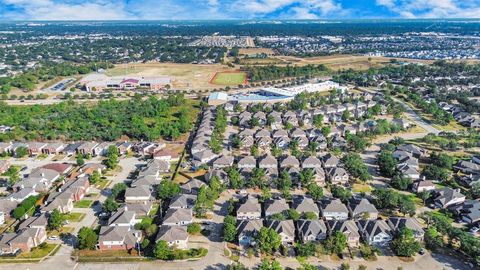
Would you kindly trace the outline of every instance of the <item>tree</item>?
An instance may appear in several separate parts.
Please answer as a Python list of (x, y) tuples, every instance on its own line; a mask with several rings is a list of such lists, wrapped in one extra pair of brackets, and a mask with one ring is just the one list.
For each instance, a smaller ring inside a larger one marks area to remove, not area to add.
[(274, 250), (278, 250), (282, 242), (281, 241), (281, 237), (276, 231), (271, 228), (262, 227), (259, 232), (256, 238), (258, 244), (258, 248), (263, 252), (268, 254), (272, 254)]
[(10, 186), (12, 186), (17, 182), (20, 180), (20, 176), (18, 167), (16, 166), (10, 166), (6, 172), (5, 171), (4, 175), (9, 177), (8, 182)]
[(235, 217), (229, 215), (224, 218), (224, 227), (223, 232), (224, 236), (224, 240), (228, 242), (232, 242), (235, 241), (237, 232), (236, 225), (236, 221)]
[(402, 214), (407, 215), (413, 216), (415, 214), (416, 208), (414, 201), (409, 197), (405, 195), (401, 195), (403, 196), (400, 196), (398, 204), (399, 210)]
[(301, 218), (301, 214), (297, 211), (294, 209), (291, 208), (287, 210), (288, 217), (293, 220), (295, 221), (300, 219)]
[(449, 170), (438, 166), (435, 164), (429, 164), (424, 168), (423, 172), (424, 176), (428, 178), (429, 179), (433, 179), (443, 181), (447, 181), (450, 175)]
[(339, 231), (336, 231), (336, 232), (329, 236), (326, 241), (325, 244), (325, 248), (332, 254), (341, 254), (343, 251), (347, 246), (347, 240), (346, 235)]
[(158, 259), (164, 260), (168, 260), (171, 259), (172, 253), (172, 251), (168, 245), (167, 241), (161, 240), (155, 245), (154, 252), (154, 256)]
[(200, 224), (198, 223), (192, 223), (187, 226), (187, 232), (190, 234), (194, 235), (200, 233), (201, 229), (202, 229)]
[(314, 178), (314, 174), (313, 169), (309, 168), (305, 168), (307, 169), (302, 169), (299, 174), (299, 178), (302, 184), (302, 186), (306, 187), (310, 185), (312, 182)]
[(84, 159), (83, 154), (77, 154), (76, 161), (77, 165), (79, 166), (83, 166), (85, 163)]
[(291, 177), (287, 170), (283, 170), (280, 174), (279, 179), (278, 177), (276, 185), (279, 190), (289, 190), (292, 186), (292, 182)]
[(321, 128), (323, 126), (324, 116), (322, 114), (318, 114), (318, 115), (313, 116), (313, 125), (317, 128)]
[(281, 270), (283, 269), (278, 261), (273, 260), (271, 261), (267, 259), (263, 259), (261, 264), (258, 268), (258, 270)]
[(88, 227), (82, 227), (79, 231), (77, 236), (78, 240), (78, 245), (80, 250), (88, 249), (92, 250), (95, 249), (97, 243), (98, 237), (95, 231), (92, 229)]
[(23, 146), (18, 147), (15, 151), (15, 156), (19, 158), (22, 158), (29, 155), (29, 151), (27, 147)]
[(407, 257), (411, 257), (421, 250), (421, 244), (414, 239), (414, 235), (412, 230), (406, 227), (405, 227), (400, 230), (391, 244), (392, 249), (396, 254), (398, 256)]
[(248, 270), (248, 268), (244, 265), (239, 262), (235, 263), (234, 263), (227, 265), (226, 270)]
[(51, 230), (57, 230), (61, 228), (65, 220), (65, 218), (63, 214), (61, 213), (56, 209), (54, 209), (50, 214), (49, 218), (48, 219), (48, 229)]
[(114, 185), (111, 190), (111, 195), (114, 199), (119, 198), (124, 196), (124, 193), (127, 188), (127, 185), (124, 183), (118, 183)]
[(108, 213), (112, 213), (116, 211), (118, 211), (117, 210), (119, 206), (117, 202), (115, 202), (115, 201), (112, 197), (108, 197), (103, 203), (102, 205), (102, 209), (106, 212)]
[(345, 168), (353, 177), (358, 178), (363, 182), (365, 182), (371, 179), (372, 178), (369, 172), (367, 167), (363, 161), (359, 154), (353, 153), (349, 153), (342, 158), (342, 162), (344, 163)]
[(231, 189), (236, 189), (243, 188), (244, 184), (240, 174), (237, 168), (230, 168), (227, 173), (230, 181), (229, 180)]
[(313, 183), (308, 186), (307, 194), (311, 196), (313, 200), (317, 201), (320, 200), (323, 196), (323, 188), (316, 184), (317, 183)]
[(100, 174), (96, 169), (92, 174), (89, 180), (91, 184), (95, 184), (99, 182), (100, 182), (101, 178)]
[(434, 226), (431, 226), (426, 229), (424, 236), (424, 240), (426, 248), (430, 250), (434, 251), (443, 246), (443, 242), (442, 237)]
[(407, 190), (412, 183), (412, 179), (410, 177), (401, 175), (397, 173), (392, 179), (391, 181), (391, 185), (395, 188), (396, 188), (400, 190)]
[(171, 199), (180, 193), (181, 191), (179, 184), (169, 180), (162, 180), (158, 186), (157, 187), (157, 198), (162, 200), (166, 200)]
[(397, 162), (390, 151), (386, 151), (382, 150), (379, 155), (377, 159), (377, 163), (379, 167), (380, 174), (386, 177), (392, 177), (396, 174), (397, 170), (397, 166), (398, 164)]
[(16, 219), (20, 219), (24, 217), (26, 213), (26, 212), (25, 208), (21, 206), (16, 207), (13, 211), (12, 214), (12, 216)]
[(116, 168), (116, 167), (118, 163), (118, 154), (119, 156), (118, 148), (114, 145), (110, 145), (107, 150), (107, 156), (106, 154), (105, 165), (108, 167), (106, 168), (112, 169)]
[(352, 196), (352, 195), (351, 191), (346, 188), (340, 187), (342, 186), (338, 186), (334, 185), (336, 186), (332, 186), (331, 190), (332, 194), (334, 197), (339, 199), (343, 202), (346, 203)]

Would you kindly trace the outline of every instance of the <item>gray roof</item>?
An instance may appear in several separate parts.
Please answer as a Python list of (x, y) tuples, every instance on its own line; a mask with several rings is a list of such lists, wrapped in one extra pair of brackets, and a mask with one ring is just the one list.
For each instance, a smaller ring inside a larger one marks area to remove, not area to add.
[(280, 166), (281, 167), (283, 168), (288, 167), (299, 167), (300, 165), (300, 163), (296, 157), (292, 156), (287, 156), (286, 158), (281, 161)]
[(194, 206), (197, 198), (197, 196), (192, 194), (180, 194), (171, 199), (170, 203), (169, 208), (190, 208)]
[(343, 233), (349, 237), (360, 237), (359, 230), (358, 226), (356, 225), (355, 221), (351, 220), (347, 220), (343, 221), (339, 220), (330, 220), (326, 223), (328, 223), (330, 231), (331, 232), (339, 231)]
[(393, 236), (393, 232), (392, 230), (384, 220), (380, 220), (376, 219), (378, 220), (359, 220), (357, 223), (358, 226), (363, 235), (369, 238), (373, 237), (381, 233), (385, 233), (390, 235)]
[(124, 208), (120, 209), (111, 216), (108, 221), (108, 225), (110, 225), (114, 223), (119, 223), (126, 224), (131, 222), (131, 221), (135, 216), (135, 212), (133, 211), (129, 211)]
[(392, 230), (397, 231), (398, 231), (405, 227), (410, 229), (414, 231), (415, 232), (423, 234), (423, 230), (419, 223), (416, 219), (409, 217), (390, 217), (388, 220), (388, 224), (391, 228)]
[(141, 236), (141, 231), (135, 230), (131, 230), (130, 227), (114, 226), (102, 226), (100, 229), (99, 238), (99, 242), (108, 241), (122, 241), (126, 245), (133, 246), (137, 244), (140, 240)]
[(204, 182), (195, 178), (193, 178), (186, 183), (180, 186), (183, 192), (192, 193), (197, 192), (201, 187), (206, 185)]
[(298, 196), (293, 199), (292, 208), (301, 213), (312, 212), (316, 213), (318, 216), (319, 212), (319, 209), (317, 205), (313, 200), (313, 199), (308, 197), (302, 196)]
[(352, 211), (352, 214), (355, 218), (355, 216), (360, 215), (364, 213), (377, 213), (378, 215), (378, 211), (374, 205), (370, 203), (367, 199), (363, 198), (359, 200), (353, 198), (349, 201), (349, 205)]
[(246, 156), (242, 158), (238, 161), (238, 165), (243, 166), (247, 165), (250, 166), (256, 166), (256, 161), (255, 157), (251, 156)]
[(186, 226), (172, 226), (160, 225), (158, 231), (156, 238), (156, 242), (163, 240), (164, 241), (169, 242), (180, 241), (184, 241), (188, 240), (189, 236)]
[(313, 156), (308, 156), (302, 163), (302, 168), (318, 168), (322, 166), (322, 165), (321, 161), (317, 158)]
[(258, 200), (255, 199), (250, 197), (244, 203), (240, 205), (236, 213), (241, 212), (245, 213), (250, 212), (261, 212), (261, 207), (258, 201)]
[(297, 223), (297, 227), (299, 234), (303, 236), (303, 237), (311, 235), (316, 236), (323, 233), (327, 234), (327, 227), (324, 221), (322, 220), (298, 220)]
[(128, 197), (142, 197), (151, 196), (152, 193), (149, 186), (144, 185), (140, 185), (132, 188), (127, 188), (125, 191), (125, 198)]
[(262, 168), (262, 167), (266, 168), (273, 167), (277, 167), (278, 165), (277, 159), (274, 156), (270, 155), (266, 155), (261, 158), (260, 157), (259, 163), (259, 167)]
[(289, 209), (289, 207), (285, 199), (281, 198), (277, 199), (270, 199), (265, 202), (265, 213), (274, 214), (279, 213), (283, 213)]
[(322, 200), (320, 204), (322, 209), (322, 212), (337, 212), (348, 213), (348, 210), (346, 206), (338, 199), (325, 199), (327, 200)]
[(263, 226), (263, 222), (260, 218), (255, 220), (238, 220), (237, 223), (237, 232), (239, 235), (252, 236), (256, 235)]
[(278, 233), (283, 233), (291, 237), (295, 237), (295, 228), (293, 220), (273, 220), (269, 219), (271, 220), (266, 220), (266, 227), (273, 229)]
[(193, 218), (192, 210), (190, 209), (168, 209), (163, 219), (163, 223), (176, 223), (187, 222), (191, 222)]

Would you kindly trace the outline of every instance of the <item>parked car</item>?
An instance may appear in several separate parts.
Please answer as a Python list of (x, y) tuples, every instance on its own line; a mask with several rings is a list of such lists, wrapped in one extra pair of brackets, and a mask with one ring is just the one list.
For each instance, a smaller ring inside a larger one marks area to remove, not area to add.
[(59, 236), (54, 235), (52, 236), (51, 236), (47, 239), (53, 241), (60, 239), (57, 237)]

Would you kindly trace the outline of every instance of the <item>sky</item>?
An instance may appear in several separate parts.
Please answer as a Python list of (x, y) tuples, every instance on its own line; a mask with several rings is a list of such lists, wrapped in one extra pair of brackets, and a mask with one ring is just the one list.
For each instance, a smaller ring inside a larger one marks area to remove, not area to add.
[(0, 0), (0, 20), (204, 20), (227, 19), (351, 19), (376, 18), (480, 18), (480, 0)]

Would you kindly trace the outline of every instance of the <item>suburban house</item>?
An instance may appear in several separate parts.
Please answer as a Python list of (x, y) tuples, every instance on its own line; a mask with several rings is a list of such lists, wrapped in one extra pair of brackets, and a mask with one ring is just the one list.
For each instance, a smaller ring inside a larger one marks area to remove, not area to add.
[(180, 156), (178, 153), (167, 148), (164, 148), (164, 149), (156, 151), (153, 154), (153, 158), (157, 160), (161, 160), (171, 163), (169, 162), (174, 162), (179, 160)]
[(431, 191), (436, 189), (436, 187), (432, 180), (421, 180), (419, 181), (415, 181), (412, 186), (412, 191), (416, 192), (414, 193), (419, 193)]
[(123, 207), (116, 212), (112, 214), (108, 221), (108, 226), (117, 227), (132, 227), (137, 223), (135, 211), (130, 211), (126, 208), (128, 207)]
[(279, 199), (270, 199), (265, 202), (265, 217), (268, 217), (273, 215), (280, 214), (285, 215), (286, 213), (289, 209), (289, 207), (285, 199), (281, 198), (277, 198)]
[(480, 221), (480, 201), (476, 200), (466, 200), (463, 204), (455, 206), (450, 208), (455, 214), (458, 218), (459, 218), (464, 222), (468, 224), (478, 224)]
[(244, 246), (254, 246), (255, 244), (255, 239), (258, 233), (263, 226), (263, 223), (261, 219), (255, 219), (247, 220), (249, 219), (246, 219), (242, 220), (237, 220), (237, 227), (238, 241), (239, 245)]
[(375, 206), (371, 203), (365, 198), (360, 199), (356, 198), (352, 198), (349, 200), (348, 207), (350, 214), (350, 216), (354, 219), (377, 219), (378, 217), (378, 211)]
[(424, 236), (424, 231), (417, 220), (415, 218), (407, 217), (390, 217), (387, 222), (391, 229), (396, 233), (397, 233), (402, 229), (406, 227), (407, 228), (412, 230), (414, 235), (414, 238), (418, 241), (423, 242)]
[(327, 168), (326, 171), (326, 175), (328, 180), (333, 184), (344, 185), (348, 184), (349, 176), (346, 170), (340, 167), (334, 167), (332, 168)]
[(174, 247), (178, 249), (188, 249), (188, 245), (189, 235), (186, 226), (170, 226), (162, 225), (159, 226), (156, 238), (156, 242), (161, 241), (165, 241), (170, 247)]
[(97, 246), (99, 250), (131, 250), (137, 248), (141, 240), (142, 236), (141, 231), (132, 229), (126, 226), (101, 226)]
[(237, 219), (260, 219), (261, 217), (261, 206), (257, 199), (252, 197), (248, 197), (246, 201), (240, 205), (238, 209), (237, 210)]
[(393, 238), (394, 232), (388, 224), (384, 220), (380, 220), (361, 220), (357, 221), (357, 224), (361, 233), (363, 240), (370, 245), (374, 245), (383, 246), (388, 244)]
[(301, 219), (296, 222), (297, 228), (298, 237), (302, 243), (306, 243), (312, 241), (316, 242), (325, 240), (328, 234), (328, 230), (326, 224), (323, 220), (309, 220)]
[(25, 228), (21, 229), (15, 233), (5, 233), (0, 236), (0, 255), (5, 254), (16, 254), (20, 251), (25, 252), (29, 252), (32, 248), (36, 247), (45, 242), (47, 238), (47, 234), (45, 228)]
[(182, 208), (185, 209), (189, 208), (190, 209), (194, 207), (196, 202), (197, 196), (192, 194), (179, 194), (170, 200), (169, 210), (170, 209), (178, 209)]
[(465, 201), (466, 197), (466, 196), (462, 194), (459, 190), (446, 187), (444, 188), (432, 191), (432, 195), (434, 200), (434, 203), (435, 207), (440, 208), (448, 208), (448, 207), (456, 205), (461, 204)]
[(214, 161), (213, 160), (212, 166), (213, 164), (213, 168), (225, 168), (233, 166), (234, 158), (233, 156), (226, 155), (222, 155)]
[(182, 193), (193, 194), (198, 194), (198, 192), (201, 187), (206, 185), (204, 182), (195, 178), (192, 179), (186, 183), (180, 186)]
[(359, 229), (354, 220), (343, 220), (345, 221), (338, 220), (331, 220), (327, 222), (329, 230), (329, 235), (330, 235), (337, 231), (341, 232), (346, 235), (347, 239), (347, 243), (349, 247), (356, 247), (360, 246), (360, 236)]
[(152, 192), (150, 186), (143, 185), (139, 185), (139, 186), (127, 188), (125, 191), (125, 203), (141, 202), (150, 201), (154, 199), (152, 195)]
[(270, 219), (266, 220), (266, 227), (269, 228), (273, 229), (280, 235), (282, 243), (285, 245), (291, 245), (294, 243), (295, 233), (295, 228), (293, 220), (275, 220)]
[(325, 199), (320, 202), (320, 207), (322, 214), (323, 217), (327, 220), (347, 220), (348, 218), (349, 212), (346, 206), (338, 199)]
[(187, 225), (193, 222), (193, 214), (191, 209), (188, 209), (180, 208), (178, 209), (168, 209), (163, 218), (163, 220), (162, 224), (165, 225), (174, 226), (178, 226)]
[(319, 216), (320, 211), (317, 205), (313, 200), (313, 199), (308, 197), (302, 196), (293, 197), (292, 208), (293, 209), (302, 214), (309, 213), (309, 212), (314, 213), (318, 216)]

